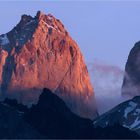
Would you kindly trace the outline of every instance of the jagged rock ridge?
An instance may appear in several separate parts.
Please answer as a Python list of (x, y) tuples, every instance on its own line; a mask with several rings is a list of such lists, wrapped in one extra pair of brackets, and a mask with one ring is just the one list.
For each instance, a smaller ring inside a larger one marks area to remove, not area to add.
[(105, 113), (96, 119), (94, 121), (94, 126), (99, 127), (99, 126), (102, 127), (111, 126), (115, 124), (115, 123), (119, 123), (122, 126), (128, 128), (133, 131), (137, 132), (140, 136), (140, 96), (135, 96), (134, 98), (124, 102), (115, 107), (109, 111)]
[(82, 118), (75, 114), (71, 112), (62, 99), (61, 99), (56, 95), (52, 93), (49, 89), (44, 89), (42, 93), (39, 98), (39, 100), (37, 104), (32, 106), (29, 110), (27, 107), (17, 103), (18, 102), (14, 99), (7, 99), (3, 102), (0, 102), (0, 138), (3, 139), (97, 139), (124, 138), (130, 138), (128, 139), (140, 138), (136, 133), (132, 131), (117, 124), (103, 128), (97, 127), (99, 128), (94, 128), (93, 123), (90, 119), (86, 119)]
[(42, 93), (39, 98), (37, 105), (32, 106), (32, 107), (24, 116), (25, 121), (26, 121), (34, 128), (39, 131), (42, 135), (46, 136), (45, 138), (57, 139), (66, 138), (91, 138), (93, 129), (92, 121), (91, 120), (82, 118), (71, 112), (69, 108), (66, 105), (60, 98), (55, 95), (53, 95), (51, 91), (48, 89), (44, 89)]
[(94, 102), (93, 104), (94, 96), (93, 89), (91, 85), (86, 65), (85, 65), (83, 57), (76, 42), (73, 40), (65, 29), (63, 24), (57, 19), (51, 15), (46, 15), (39, 11), (35, 17), (23, 15), (20, 22), (16, 27), (6, 34), (0, 36), (0, 89), (2, 97), (12, 97), (16, 98), (21, 102), (25, 104), (31, 104), (37, 101), (40, 94), (43, 88), (45, 87), (50, 89), (65, 101), (72, 111), (84, 117), (89, 117), (93, 118), (97, 116), (96, 108)]
[(125, 128), (120, 125), (116, 123), (115, 125), (104, 127), (106, 128), (99, 128), (101, 127), (94, 128), (93, 122), (89, 119), (85, 119), (78, 116), (70, 111), (70, 110), (62, 100), (51, 92), (49, 89), (44, 89), (42, 93), (39, 98), (39, 102), (30, 109), (24, 116), (24, 120), (29, 123), (32, 127), (39, 131), (44, 137), (44, 138), (55, 139), (103, 139), (108, 138), (106, 139), (113, 138), (139, 138), (139, 137), (135, 132), (131, 132), (129, 129)]

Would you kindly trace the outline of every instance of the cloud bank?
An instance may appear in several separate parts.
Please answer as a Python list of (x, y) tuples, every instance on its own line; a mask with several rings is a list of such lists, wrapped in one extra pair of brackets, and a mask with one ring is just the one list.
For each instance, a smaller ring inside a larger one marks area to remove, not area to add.
[(92, 64), (88, 65), (89, 67), (89, 72), (91, 77), (91, 81), (93, 85), (94, 89), (95, 95), (96, 100), (99, 114), (105, 113), (107, 111), (111, 109), (120, 103), (130, 98), (126, 97), (122, 97), (121, 94), (121, 89), (123, 80), (124, 72), (119, 67), (115, 66), (107, 65), (100, 62), (95, 62)]

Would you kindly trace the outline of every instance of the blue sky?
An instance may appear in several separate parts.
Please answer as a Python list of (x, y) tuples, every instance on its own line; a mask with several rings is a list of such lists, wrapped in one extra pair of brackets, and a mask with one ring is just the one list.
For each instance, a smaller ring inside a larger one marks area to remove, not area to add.
[(29, 14), (35, 17), (36, 11), (40, 10), (46, 13), (46, 14), (51, 13), (62, 21), (66, 28), (73, 38), (75, 40), (76, 40), (81, 50), (85, 57), (86, 63), (92, 63), (97, 60), (106, 64), (116, 65), (124, 69), (125, 64), (130, 50), (133, 47), (134, 43), (140, 40), (140, 1), (83, 1), (60, 1), (56, 0), (56, 1), (38, 0), (26, 1), (28, 0), (12, 1), (13, 0), (8, 1), (0, 0), (0, 34), (5, 33), (12, 29), (19, 21), (22, 14)]

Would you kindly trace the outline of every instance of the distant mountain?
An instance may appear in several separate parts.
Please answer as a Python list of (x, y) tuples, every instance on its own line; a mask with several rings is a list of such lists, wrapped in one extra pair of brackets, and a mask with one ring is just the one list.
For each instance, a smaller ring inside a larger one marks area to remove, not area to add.
[[(35, 17), (32, 17), (27, 15), (23, 15), (20, 21), (11, 31), (6, 34), (0, 35), (0, 95), (3, 97), (9, 97), (18, 99), (22, 103), (30, 105), (37, 102), (43, 88), (49, 88), (56, 94), (63, 99), (71, 110), (76, 113), (84, 117), (95, 118), (97, 114), (93, 89), (91, 85), (90, 80), (88, 73), (87, 68), (84, 62), (84, 59), (78, 46), (75, 41), (71, 38), (69, 34), (66, 30), (64, 26), (60, 21), (50, 14), (46, 15), (39, 11)], [(92, 101), (92, 107), (90, 106)]]
[(122, 87), (122, 95), (128, 95), (132, 97), (137, 96), (135, 95), (140, 95), (140, 41), (136, 43), (135, 43), (134, 47), (132, 49), (129, 54), (125, 68), (125, 74)]
[(117, 106), (106, 113), (102, 115), (95, 120), (93, 124), (97, 127), (102, 127), (111, 126), (115, 124), (115, 123), (119, 123), (122, 126), (128, 128), (133, 131), (135, 131), (140, 134), (140, 96), (137, 96), (132, 99), (122, 103)]

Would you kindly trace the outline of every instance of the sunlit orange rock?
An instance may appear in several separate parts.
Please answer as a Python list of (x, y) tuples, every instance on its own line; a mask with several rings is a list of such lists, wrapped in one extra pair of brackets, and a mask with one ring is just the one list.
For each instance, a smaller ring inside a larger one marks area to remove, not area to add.
[(51, 15), (46, 15), (39, 11), (35, 17), (23, 15), (20, 22), (16, 27), (6, 34), (0, 36), (0, 71), (1, 91), (1, 95), (5, 97), (6, 96), (16, 98), (21, 102), (25, 104), (29, 104), (36, 103), (41, 92), (44, 87), (51, 89), (55, 93), (62, 98), (71, 109), (74, 112), (84, 117), (89, 117), (94, 118), (97, 114), (95, 105), (94, 94), (90, 81), (87, 68), (84, 62), (84, 60), (79, 48), (75, 41), (71, 38), (69, 34), (65, 29), (63, 24), (57, 19)]

